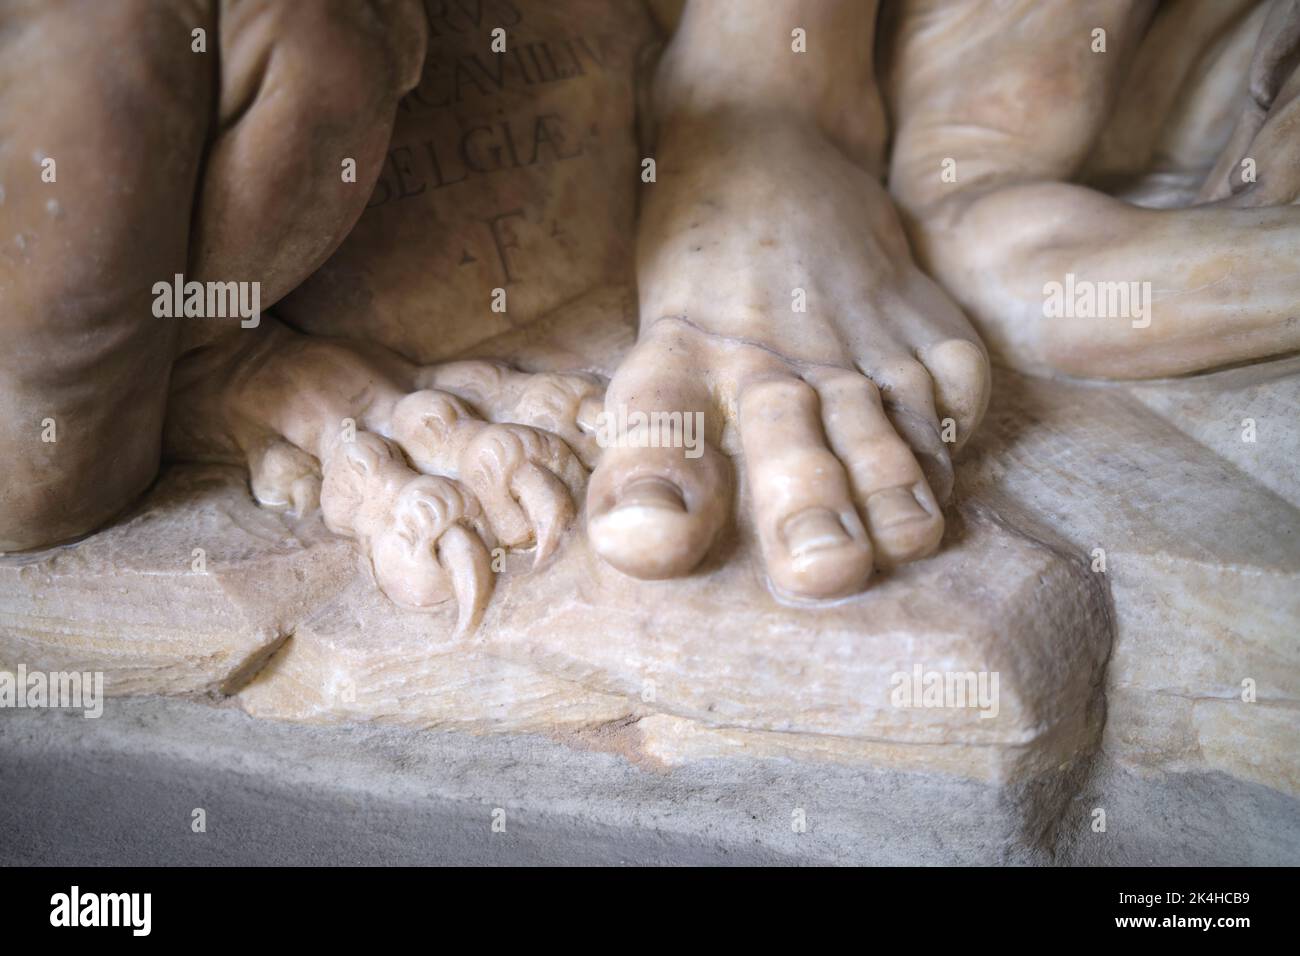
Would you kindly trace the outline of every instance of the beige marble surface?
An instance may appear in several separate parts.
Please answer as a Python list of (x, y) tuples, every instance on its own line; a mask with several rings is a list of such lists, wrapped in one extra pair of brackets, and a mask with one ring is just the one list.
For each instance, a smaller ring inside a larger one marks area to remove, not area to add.
[[(866, 593), (831, 606), (791, 607), (770, 595), (749, 528), (734, 524), (697, 574), (677, 581), (634, 581), (597, 560), (575, 532), (548, 566), (532, 572), (527, 554), (510, 556), (480, 628), (456, 637), (452, 607), (426, 614), (400, 610), (381, 596), (350, 542), (331, 537), (316, 517), (296, 519), (255, 506), (237, 469), (172, 466), (135, 513), (74, 546), (0, 558), (0, 669), (104, 670), (110, 694), (206, 696), (262, 717), (311, 722), (378, 721), (485, 733), (539, 732), (657, 766), (735, 754), (853, 762), (1005, 781), (1071, 766), (1102, 746), (1124, 764), (1144, 770), (1217, 769), (1288, 792), (1300, 792), (1296, 747), (1300, 693), (1300, 523), (1294, 501), (1300, 434), (1293, 419), (1300, 385), (1292, 362), (1167, 383), (1111, 387), (1030, 379), (999, 369), (989, 419), (963, 458), (943, 549), (937, 556), (880, 578)], [(619, 290), (603, 290), (552, 319), (475, 350), (511, 354), (528, 367), (604, 369), (630, 340), (628, 300)], [(983, 718), (976, 707), (895, 707), (892, 676), (920, 666), (926, 671), (998, 673), (998, 715)], [(1238, 448), (1240, 419), (1256, 418), (1258, 441)], [(1257, 703), (1239, 699), (1245, 677), (1256, 681)], [(1094, 547), (1106, 550), (1106, 572), (1092, 571)], [(205, 550), (206, 571), (193, 571), (193, 549)]]

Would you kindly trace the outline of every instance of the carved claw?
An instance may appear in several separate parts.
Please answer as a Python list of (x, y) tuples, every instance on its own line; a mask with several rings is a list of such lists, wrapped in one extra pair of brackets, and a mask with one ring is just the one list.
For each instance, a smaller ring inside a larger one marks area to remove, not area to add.
[(536, 547), (533, 568), (539, 567), (555, 552), (564, 533), (575, 517), (574, 504), (569, 490), (555, 475), (545, 468), (527, 462), (516, 469), (510, 488), (535, 531)]
[(306, 475), (293, 482), (290, 492), (291, 513), (299, 517), (308, 515), (319, 508), (322, 482), (318, 475)]
[(316, 461), (312, 456), (285, 441), (277, 440), (269, 443), (249, 455), (250, 483), (253, 496), (262, 506), (278, 508), (290, 507), (295, 514), (304, 515), (318, 507), (321, 481)]
[(484, 503), (486, 514), (498, 536), (508, 545), (523, 545), (531, 538), (537, 542), (539, 563), (553, 552), (562, 533), (573, 519), (575, 487), (580, 489), (585, 473), (569, 448), (556, 437), (524, 426), (506, 425), (489, 425), (482, 428), (460, 455), (462, 478)]
[(457, 637), (478, 626), (494, 585), (489, 551), (477, 534), (460, 525), (453, 525), (444, 532), (437, 544), (438, 561), (448, 576), (458, 606)]
[(458, 634), (477, 623), (491, 593), (492, 581), (486, 530), (477, 526), (482, 512), (476, 499), (453, 481), (440, 477), (419, 475), (407, 482), (392, 505), (382, 531), (366, 539), (378, 584), (391, 600), (410, 609), (427, 610), (455, 597), (459, 606)]

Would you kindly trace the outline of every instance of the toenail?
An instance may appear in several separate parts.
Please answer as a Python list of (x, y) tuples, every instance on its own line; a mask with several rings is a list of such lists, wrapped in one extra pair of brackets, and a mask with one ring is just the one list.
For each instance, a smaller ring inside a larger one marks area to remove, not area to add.
[(677, 487), (666, 479), (655, 477), (643, 477), (634, 480), (624, 487), (618, 499), (617, 508), (635, 507), (640, 508), (651, 508), (683, 512), (687, 510), (681, 493)]
[(875, 493), (867, 500), (867, 507), (872, 527), (878, 530), (886, 529), (909, 522), (932, 518), (931, 514), (921, 503), (912, 489), (908, 487), (895, 487)]
[(852, 540), (836, 513), (824, 508), (810, 508), (799, 513), (786, 520), (783, 527), (783, 535), (788, 549), (794, 558), (801, 558), (818, 551), (842, 546)]

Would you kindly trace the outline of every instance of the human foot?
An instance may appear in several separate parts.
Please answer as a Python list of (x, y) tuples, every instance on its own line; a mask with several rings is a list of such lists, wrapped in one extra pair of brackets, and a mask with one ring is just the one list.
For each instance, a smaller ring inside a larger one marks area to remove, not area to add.
[[(638, 249), (641, 339), (611, 381), (604, 408), (619, 430), (599, 462), (588, 490), (588, 532), (595, 551), (616, 568), (641, 578), (683, 575), (700, 562), (728, 514), (730, 480), (719, 447), (725, 427), (737, 427), (754, 523), (770, 581), (777, 594), (794, 599), (836, 598), (862, 589), (875, 568), (891, 568), (933, 553), (944, 531), (940, 507), (952, 489), (950, 454), (974, 431), (986, 406), (990, 378), (983, 348), (958, 308), (911, 261), (901, 227), (879, 182), (823, 135), (816, 125), (787, 118), (712, 115), (702, 120), (679, 118), (664, 124), (657, 153), (658, 179), (643, 206)], [(696, 458), (646, 432), (675, 414), (702, 421), (705, 441)]]
[(421, 610), (456, 598), (462, 629), (476, 623), (492, 590), (492, 548), (535, 548), (535, 568), (552, 555), (575, 514), (574, 503), (586, 479), (586, 469), (560, 434), (590, 454), (586, 420), (599, 405), (599, 383), (582, 376), (528, 375), (491, 362), (461, 362), (419, 369), (383, 349), (305, 337), (271, 321), (237, 349), (224, 342), (178, 363), (167, 428), (168, 452), (176, 458), (246, 462), (255, 498), (264, 505), (305, 513), (319, 507), (330, 530), (358, 540), (381, 588), (395, 603)]

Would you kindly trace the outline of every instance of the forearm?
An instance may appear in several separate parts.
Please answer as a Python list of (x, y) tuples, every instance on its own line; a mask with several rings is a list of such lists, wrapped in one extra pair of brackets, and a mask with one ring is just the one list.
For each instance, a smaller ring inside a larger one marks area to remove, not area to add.
[[(1213, 206), (1167, 210), (1144, 210), (1085, 187), (1057, 182), (1002, 188), (969, 200), (949, 216), (938, 214), (913, 224), (914, 245), (921, 261), (973, 317), (992, 348), (1016, 364), (1089, 377), (1140, 378), (1176, 375), (1300, 349), (1300, 326), (1286, 321), (1300, 292), (1293, 264), (1300, 255), (1300, 208), (1237, 209)], [(1120, 314), (1108, 314), (1116, 282), (1127, 287), (1129, 307)]]

